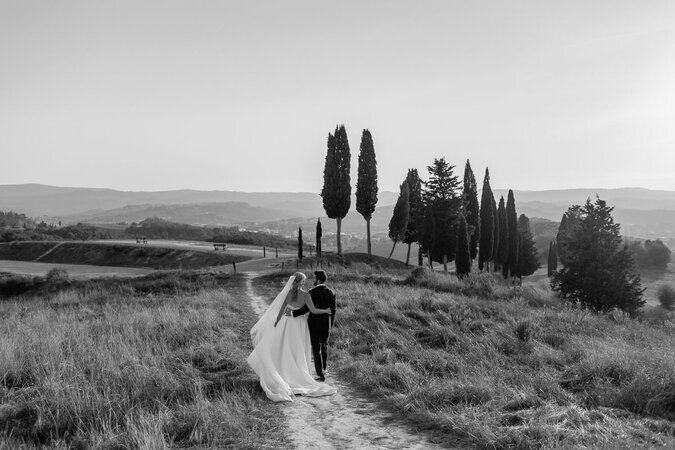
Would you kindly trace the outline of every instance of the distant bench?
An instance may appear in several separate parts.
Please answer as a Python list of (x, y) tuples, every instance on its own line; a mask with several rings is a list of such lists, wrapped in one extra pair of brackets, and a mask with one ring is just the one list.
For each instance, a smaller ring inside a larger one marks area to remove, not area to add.
[(144, 243), (142, 244), (147, 244), (147, 238), (145, 237), (136, 237), (136, 242), (137, 244)]
[(214, 250), (217, 251), (220, 249), (224, 251), (227, 251), (227, 244), (222, 243), (218, 244), (219, 243), (214, 243), (213, 246), (214, 246)]

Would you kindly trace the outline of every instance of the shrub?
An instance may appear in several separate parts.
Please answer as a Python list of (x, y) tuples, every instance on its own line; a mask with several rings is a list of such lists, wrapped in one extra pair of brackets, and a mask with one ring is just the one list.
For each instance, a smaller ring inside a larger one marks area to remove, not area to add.
[(63, 281), (69, 281), (69, 276), (66, 270), (58, 268), (52, 268), (47, 272), (46, 277), (47, 282), (51, 283)]
[(661, 305), (664, 309), (671, 310), (675, 309), (675, 289), (670, 285), (662, 285), (659, 289), (657, 294), (657, 298), (658, 298)]

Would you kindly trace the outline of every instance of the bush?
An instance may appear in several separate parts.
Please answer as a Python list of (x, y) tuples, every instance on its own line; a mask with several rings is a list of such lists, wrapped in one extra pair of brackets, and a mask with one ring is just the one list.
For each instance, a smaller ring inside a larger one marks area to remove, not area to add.
[(661, 285), (658, 291), (657, 296), (660, 303), (663, 308), (670, 311), (675, 309), (675, 289), (670, 285)]

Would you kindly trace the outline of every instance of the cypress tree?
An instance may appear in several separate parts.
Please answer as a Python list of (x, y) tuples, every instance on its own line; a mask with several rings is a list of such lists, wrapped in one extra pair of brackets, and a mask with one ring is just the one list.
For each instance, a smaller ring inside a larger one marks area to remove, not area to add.
[(463, 185), (463, 192), (462, 197), (463, 203), (470, 241), (469, 247), (471, 260), (476, 258), (478, 250), (478, 243), (480, 236), (480, 215), (476, 180), (468, 159), (465, 166)]
[(303, 259), (303, 244), (302, 229), (303, 228), (299, 227), (298, 238), (298, 259), (301, 260)]
[(471, 266), (470, 241), (468, 233), (468, 225), (463, 213), (461, 213), (458, 219), (457, 234), (457, 251), (455, 259), (455, 263), (456, 273), (458, 277), (462, 278), (469, 274), (471, 270)]
[(321, 194), (323, 201), (323, 206), (328, 217), (332, 219), (336, 219), (337, 229), (337, 251), (338, 255), (342, 256), (341, 235), (341, 226), (342, 220), (348, 213), (351, 203), (350, 166), (350, 151), (346, 131), (344, 125), (337, 127), (334, 135), (329, 133), (327, 145), (327, 154), (325, 162), (324, 175), (324, 184)]
[(371, 242), (371, 231), (370, 222), (378, 200), (377, 171), (376, 159), (372, 137), (368, 129), (363, 129), (358, 162), (358, 176), (356, 190), (356, 210), (363, 216), (366, 221), (367, 227), (367, 252), (370, 257), (372, 253)]
[(494, 236), (491, 261), (492, 261), (492, 270), (495, 271), (495, 264), (494, 260), (496, 259), (499, 245), (499, 240), (500, 234), (498, 210), (496, 201), (493, 194), (492, 198), (493, 220), (493, 227), (494, 231), (493, 232)]
[(539, 261), (539, 255), (531, 231), (529, 218), (522, 213), (518, 219), (517, 223), (518, 241), (518, 257), (515, 269), (513, 275), (519, 278), (533, 274), (540, 266)]
[(490, 181), (489, 171), (486, 167), (481, 196), (479, 235), (480, 233), (478, 259), (479, 257), (479, 270), (482, 271), (486, 263), (491, 260), (493, 255), (494, 233), (494, 220), (493, 203), (494, 201), (489, 181)]
[(505, 271), (502, 272), (507, 276), (513, 273), (517, 266), (519, 253), (518, 246), (518, 217), (516, 212), (514, 195), (512, 190), (509, 188), (506, 206), (506, 215), (508, 231), (508, 254), (505, 266)]
[(461, 208), (462, 200), (458, 193), (459, 183), (457, 176), (453, 172), (454, 166), (449, 165), (444, 158), (434, 159), (434, 163), (428, 168), (430, 176), (426, 184), (426, 204), (431, 205), (435, 226), (435, 239), (434, 246), (431, 250), (432, 259), (443, 263), (445, 272), (447, 273), (447, 262), (454, 260), (457, 242), (456, 222)]
[(393, 241), (392, 249), (388, 258), (390, 259), (392, 256), (397, 242), (405, 237), (405, 233), (409, 219), (409, 189), (407, 183), (403, 182), (400, 187), (400, 193), (394, 208), (392, 216), (389, 225), (389, 236)]
[(321, 241), (322, 235), (322, 227), (321, 225), (320, 218), (317, 219), (316, 230), (316, 240), (317, 256), (321, 257), (322, 255)]
[(504, 273), (508, 256), (509, 247), (509, 225), (507, 219), (507, 215), (503, 196), (501, 196), (499, 202), (498, 213), (499, 239), (497, 251), (494, 259), (495, 265), (495, 270), (500, 270)]
[(412, 243), (421, 241), (424, 222), (424, 206), (422, 196), (422, 183), (419, 177), (417, 169), (409, 169), (406, 178), (409, 190), (409, 203), (410, 215), (403, 242), (408, 245), (406, 260), (406, 265), (408, 265)]

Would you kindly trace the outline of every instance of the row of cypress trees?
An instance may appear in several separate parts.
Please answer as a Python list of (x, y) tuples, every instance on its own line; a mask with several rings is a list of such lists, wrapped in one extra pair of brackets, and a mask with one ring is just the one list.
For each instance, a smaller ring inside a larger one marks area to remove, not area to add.
[[(408, 244), (406, 264), (409, 263), (412, 243), (419, 243), (418, 263), (422, 266), (424, 254), (428, 259), (430, 267), (435, 262), (442, 263), (446, 272), (448, 263), (454, 260), (457, 274), (463, 276), (471, 271), (472, 261), (478, 258), (479, 270), (489, 270), (491, 262), (493, 270), (501, 270), (505, 277), (530, 275), (539, 267), (537, 253), (526, 216), (517, 217), (513, 192), (509, 191), (507, 203), (502, 197), (498, 209), (490, 185), (489, 169), (486, 169), (481, 202), (479, 205), (477, 183), (470, 164), (467, 159), (462, 185), (454, 172), (455, 166), (449, 165), (443, 157), (427, 167), (430, 176), (427, 181), (421, 181), (417, 169), (409, 169), (400, 191), (389, 225), (389, 236), (393, 242), (391, 257), (398, 242)], [(350, 165), (351, 155), (345, 125), (339, 125), (328, 135), (323, 187), (321, 193), (324, 209), (328, 217), (337, 221), (337, 253), (342, 256), (341, 223), (351, 205)], [(372, 136), (369, 130), (363, 129), (358, 162), (358, 177), (356, 189), (356, 208), (366, 221), (368, 254), (371, 255), (371, 243), (370, 222), (378, 200), (377, 163)]]

